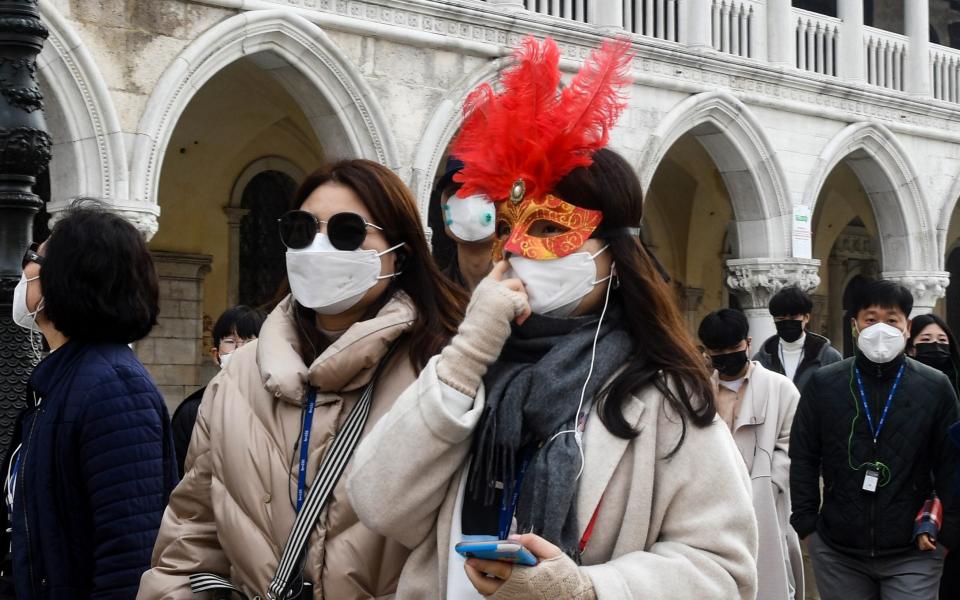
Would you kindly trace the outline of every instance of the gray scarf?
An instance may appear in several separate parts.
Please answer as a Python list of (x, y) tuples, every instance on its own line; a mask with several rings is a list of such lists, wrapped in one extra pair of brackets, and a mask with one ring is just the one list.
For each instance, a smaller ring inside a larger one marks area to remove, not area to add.
[[(527, 462), (515, 514), (520, 532), (533, 532), (556, 544), (572, 557), (578, 558), (578, 527), (576, 512), (577, 475), (581, 468), (580, 450), (572, 433), (555, 436), (558, 432), (575, 429), (580, 395), (590, 367), (591, 351), (600, 315), (561, 319), (533, 315), (520, 327), (515, 327), (499, 358), (485, 376), (486, 407), (474, 438), (473, 457), (463, 509), (463, 534), (496, 534), (502, 494), (511, 499), (519, 465)], [(599, 332), (594, 370), (586, 391), (584, 410), (588, 408), (602, 387), (633, 353), (633, 341), (623, 324), (620, 304), (611, 303)], [(494, 485), (503, 481), (503, 493)]]

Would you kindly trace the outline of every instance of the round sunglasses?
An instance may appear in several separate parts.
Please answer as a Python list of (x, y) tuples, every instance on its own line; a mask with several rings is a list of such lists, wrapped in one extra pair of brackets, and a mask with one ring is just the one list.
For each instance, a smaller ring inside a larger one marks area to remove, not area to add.
[(278, 221), (281, 240), (288, 249), (302, 249), (308, 247), (313, 241), (320, 229), (321, 224), (327, 224), (327, 235), (332, 245), (337, 249), (343, 251), (351, 251), (359, 249), (367, 234), (368, 226), (383, 232), (383, 228), (365, 221), (363, 217), (355, 213), (345, 212), (335, 214), (326, 221), (321, 220), (311, 213), (299, 209), (285, 213)]
[(26, 250), (22, 259), (22, 270), (26, 268), (31, 262), (42, 266), (45, 260), (43, 256), (38, 254), (39, 243), (33, 242)]

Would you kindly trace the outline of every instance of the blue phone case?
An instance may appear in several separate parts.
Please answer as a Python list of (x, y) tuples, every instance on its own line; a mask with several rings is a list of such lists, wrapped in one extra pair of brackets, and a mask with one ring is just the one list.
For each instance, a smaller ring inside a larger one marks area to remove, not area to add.
[(536, 566), (538, 562), (535, 556), (519, 543), (505, 540), (497, 541), (475, 541), (458, 543), (455, 547), (455, 551), (465, 557), (499, 561), (528, 566)]

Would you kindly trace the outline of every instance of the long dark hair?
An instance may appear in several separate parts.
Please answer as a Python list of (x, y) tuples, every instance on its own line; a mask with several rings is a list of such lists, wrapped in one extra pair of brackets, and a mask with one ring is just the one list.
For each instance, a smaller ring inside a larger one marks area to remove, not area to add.
[[(398, 176), (385, 166), (365, 159), (348, 159), (324, 166), (306, 177), (292, 199), (291, 209), (299, 209), (310, 195), (324, 183), (335, 182), (351, 189), (363, 203), (391, 246), (401, 243), (406, 244), (397, 250), (397, 270), (402, 272), (391, 280), (390, 286), (367, 311), (363, 319), (371, 318), (381, 309), (397, 290), (402, 290), (410, 297), (417, 311), (417, 318), (409, 335), (410, 362), (418, 371), (448, 343), (462, 319), (467, 298), (464, 292), (444, 278), (431, 255), (416, 203), (411, 192)], [(307, 364), (311, 364), (330, 343), (317, 327), (313, 310), (296, 303), (295, 310), (302, 356)], [(283, 285), (289, 291), (289, 283)]]
[(960, 349), (957, 344), (957, 340), (948, 324), (940, 317), (932, 313), (919, 315), (912, 319), (911, 324), (911, 333), (907, 343), (907, 351), (914, 350), (916, 343), (916, 337), (927, 327), (932, 324), (938, 325), (946, 333), (949, 343), (949, 351), (954, 369), (953, 377), (955, 381), (951, 381), (956, 389), (960, 389)]
[[(608, 430), (618, 437), (630, 439), (639, 434), (623, 416), (624, 405), (645, 386), (654, 385), (677, 411), (682, 421), (682, 435), (675, 450), (684, 442), (687, 418), (696, 426), (705, 427), (713, 421), (716, 411), (711, 381), (703, 360), (692, 337), (687, 331), (673, 292), (636, 235), (610, 235), (607, 242), (616, 267), (619, 284), (612, 300), (622, 302), (627, 329), (637, 343), (635, 353), (622, 371), (605, 388), (598, 410), (599, 416)], [(638, 178), (625, 159), (612, 150), (604, 149), (594, 154), (592, 166), (573, 170), (555, 187), (557, 195), (578, 206), (603, 211), (601, 228), (608, 229), (640, 226), (643, 210), (642, 189)]]

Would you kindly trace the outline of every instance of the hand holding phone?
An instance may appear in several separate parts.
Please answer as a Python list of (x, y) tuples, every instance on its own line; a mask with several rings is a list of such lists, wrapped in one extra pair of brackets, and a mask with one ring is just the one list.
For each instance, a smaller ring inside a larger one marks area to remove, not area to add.
[(474, 558), (498, 561), (527, 566), (536, 566), (539, 562), (534, 555), (520, 543), (508, 540), (494, 540), (490, 541), (470, 541), (458, 543), (455, 547), (455, 551), (466, 558)]

